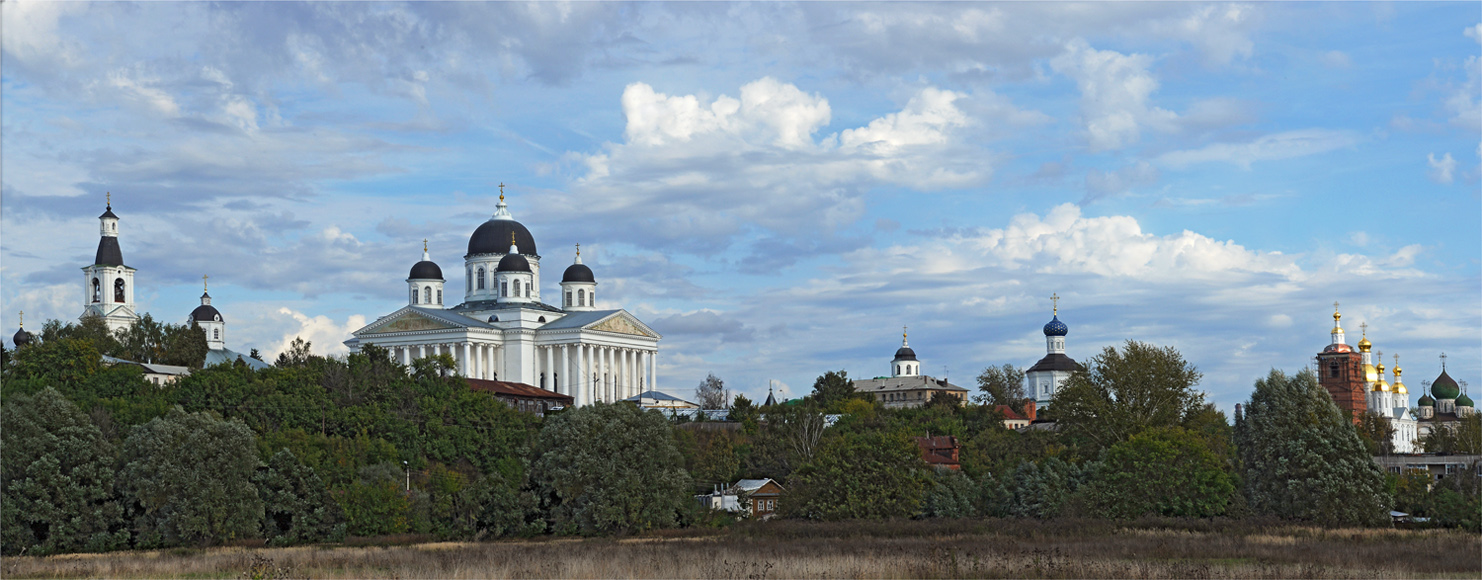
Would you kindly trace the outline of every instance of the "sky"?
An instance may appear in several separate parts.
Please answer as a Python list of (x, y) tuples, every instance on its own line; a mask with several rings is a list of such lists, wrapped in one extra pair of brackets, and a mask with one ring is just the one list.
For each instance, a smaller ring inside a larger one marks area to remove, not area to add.
[(969, 387), (987, 365), (1030, 366), (1046, 352), (1042, 332), (1057, 294), (1070, 357), (1082, 361), (1131, 339), (1176, 348), (1204, 374), (1199, 387), (1227, 413), (1271, 369), (1299, 371), (1328, 343), (1335, 300), (1354, 344), (1362, 322), (1388, 366), (1397, 353), (1413, 398), (1439, 373), (1441, 352), (1453, 377), (1482, 386), (1482, 10), (1477, 3), (531, 3), (89, 3), (4, 1), (0, 78), (0, 323), (8, 340), (24, 310), (27, 329), (83, 312), (82, 268), (92, 262), (105, 195), (111, 191), (125, 262), (136, 269), (138, 307), (165, 321), (182, 322), (198, 302), (203, 274), (228, 325), (228, 347), (274, 355), (296, 336), (310, 340), (316, 353), (342, 356), (349, 333), (405, 304), (404, 280), (425, 240), (455, 289), (469, 234), (493, 213), (502, 182), (511, 211), (536, 237), (551, 293), (578, 245), (598, 279), (602, 306), (627, 309), (661, 333), (658, 388), (685, 397), (710, 372), (755, 400), (775, 381), (784, 396), (803, 396), (827, 369), (865, 378), (887, 374), (904, 326), (926, 373)]

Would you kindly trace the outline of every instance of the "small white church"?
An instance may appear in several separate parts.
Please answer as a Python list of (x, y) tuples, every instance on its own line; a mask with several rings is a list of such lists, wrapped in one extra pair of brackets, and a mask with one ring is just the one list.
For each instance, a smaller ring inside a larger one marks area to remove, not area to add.
[(469, 239), (465, 261), (465, 295), (462, 302), (449, 308), (444, 303), (445, 278), (440, 267), (430, 259), (424, 242), (423, 259), (412, 266), (407, 279), (407, 305), (356, 331), (345, 343), (354, 353), (371, 346), (387, 349), (392, 358), (405, 364), (430, 355), (451, 354), (460, 376), (526, 384), (573, 397), (574, 405), (619, 401), (656, 388), (659, 334), (626, 310), (598, 308), (597, 285), (592, 269), (582, 263), (579, 245), (572, 264), (565, 269), (554, 298), (560, 307), (542, 301), (541, 262), (535, 240), (527, 228), (511, 216), (502, 192), (494, 215), (476, 228)]

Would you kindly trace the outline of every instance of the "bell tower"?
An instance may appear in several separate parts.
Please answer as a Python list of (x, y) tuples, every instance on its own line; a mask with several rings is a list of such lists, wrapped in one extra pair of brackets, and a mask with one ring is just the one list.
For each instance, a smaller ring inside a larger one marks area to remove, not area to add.
[(1341, 314), (1338, 310), (1339, 303), (1335, 302), (1333, 318), (1335, 326), (1331, 332), (1332, 342), (1317, 355), (1319, 384), (1327, 390), (1340, 410), (1348, 414), (1354, 423), (1358, 423), (1362, 415), (1367, 409), (1367, 383), (1363, 365), (1363, 356), (1345, 343), (1345, 335), (1341, 325)]
[(110, 331), (129, 328), (139, 319), (134, 300), (134, 279), (135, 269), (124, 265), (118, 240), (118, 227), (119, 219), (111, 210), (111, 192), (107, 198), (106, 210), (100, 217), (100, 238), (93, 265), (82, 268), (84, 272), (85, 309), (83, 316), (94, 315), (102, 318)]

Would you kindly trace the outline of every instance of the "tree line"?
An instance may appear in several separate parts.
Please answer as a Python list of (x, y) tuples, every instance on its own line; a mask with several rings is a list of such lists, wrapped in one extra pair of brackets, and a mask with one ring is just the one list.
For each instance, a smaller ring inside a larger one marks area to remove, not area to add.
[[(1399, 500), (1441, 513), (1479, 504), (1475, 478), (1450, 478), (1452, 488), (1385, 476), (1369, 461), (1362, 441), (1308, 374), (1271, 376), (1258, 382), (1247, 412), (1232, 425), (1195, 390), (1200, 375), (1174, 351), (1134, 342), (1107, 349), (1074, 374), (1049, 408), (1059, 430), (1006, 430), (995, 404), (1023, 395), (991, 386), (995, 372), (985, 372), (981, 399), (964, 405), (945, 398), (915, 409), (889, 409), (854, 392), (844, 371), (820, 375), (809, 397), (768, 408), (734, 396), (728, 429), (709, 429), (625, 404), (587, 406), (541, 417), (520, 413), (453, 378), (447, 356), (420, 359), (405, 367), (374, 346), (342, 358), (316, 356), (299, 340), (265, 370), (238, 363), (199, 368), (171, 384), (156, 387), (131, 365), (100, 365), (100, 355), (142, 343), (84, 322), (49, 323), (33, 344), (0, 353), (0, 547), (8, 554), (190, 546), (261, 537), (273, 545), (339, 541), (345, 537), (413, 533), (458, 540), (551, 534), (625, 534), (660, 528), (728, 524), (733, 516), (704, 511), (692, 496), (740, 478), (772, 477), (786, 488), (778, 514), (798, 518), (1143, 516), (1206, 517), (1264, 515), (1334, 524), (1378, 524)], [(922, 462), (915, 436), (953, 436), (960, 442), (961, 471), (936, 471)], [(163, 325), (150, 343), (157, 361), (194, 352), (195, 331)], [(723, 381), (708, 376), (704, 389), (725, 396)]]

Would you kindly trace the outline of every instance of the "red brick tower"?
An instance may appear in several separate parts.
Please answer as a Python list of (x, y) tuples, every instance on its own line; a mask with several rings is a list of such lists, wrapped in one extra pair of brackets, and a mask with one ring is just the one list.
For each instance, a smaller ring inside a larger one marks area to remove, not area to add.
[(1335, 310), (1333, 317), (1336, 324), (1331, 332), (1332, 342), (1317, 355), (1319, 384), (1327, 390), (1337, 406), (1348, 414), (1356, 424), (1367, 408), (1366, 393), (1366, 378), (1362, 368), (1362, 354), (1346, 344), (1341, 326), (1341, 314), (1337, 311), (1338, 303), (1334, 302)]

